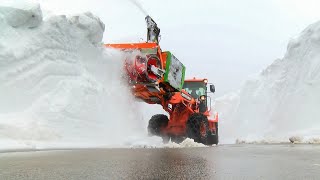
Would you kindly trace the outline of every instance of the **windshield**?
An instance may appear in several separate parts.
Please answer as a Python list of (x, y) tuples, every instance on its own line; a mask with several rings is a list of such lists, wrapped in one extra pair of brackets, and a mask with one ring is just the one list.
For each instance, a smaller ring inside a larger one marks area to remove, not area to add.
[(183, 89), (187, 91), (193, 98), (198, 98), (202, 95), (206, 95), (206, 86), (204, 82), (186, 82), (185, 80), (184, 84)]

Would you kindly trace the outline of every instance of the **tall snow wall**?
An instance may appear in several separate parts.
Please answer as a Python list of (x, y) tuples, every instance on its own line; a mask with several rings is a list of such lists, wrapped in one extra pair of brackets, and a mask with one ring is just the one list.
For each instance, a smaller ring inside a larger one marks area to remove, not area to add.
[(284, 58), (275, 60), (272, 64), (262, 71), (258, 77), (247, 80), (239, 92), (224, 96), (217, 99), (216, 106), (221, 116), (220, 131), (222, 142), (228, 143), (241, 142), (289, 142), (289, 137), (294, 137), (300, 141), (305, 142), (319, 142), (320, 132), (320, 33), (320, 21), (306, 28), (300, 35), (289, 42)]
[(22, 148), (79, 147), (122, 145), (129, 137), (146, 134), (145, 129), (140, 122), (141, 118), (126, 86), (121, 83), (121, 73), (122, 63), (120, 54), (104, 48), (101, 42), (104, 30), (104, 24), (96, 17), (90, 13), (86, 13), (70, 17), (62, 16), (54, 16), (44, 19), (39, 4), (13, 1), (9, 1), (0, 4), (0, 149)]

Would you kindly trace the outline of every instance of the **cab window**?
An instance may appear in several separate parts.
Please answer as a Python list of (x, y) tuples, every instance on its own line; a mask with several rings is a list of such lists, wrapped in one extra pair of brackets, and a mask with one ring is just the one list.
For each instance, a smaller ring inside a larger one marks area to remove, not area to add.
[(198, 98), (202, 95), (205, 95), (206, 93), (206, 88), (205, 83), (201, 82), (184, 82), (184, 84), (183, 89), (189, 93), (193, 98)]

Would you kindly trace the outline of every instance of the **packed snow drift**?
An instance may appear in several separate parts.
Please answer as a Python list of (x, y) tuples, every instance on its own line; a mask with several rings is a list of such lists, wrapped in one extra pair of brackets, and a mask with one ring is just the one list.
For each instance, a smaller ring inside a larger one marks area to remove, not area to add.
[(227, 143), (242, 142), (287, 142), (291, 141), (298, 142), (308, 142), (312, 143), (319, 142), (320, 132), (320, 69), (320, 21), (307, 27), (298, 37), (291, 40), (287, 47), (287, 51), (283, 59), (277, 59), (258, 76), (247, 81), (238, 93), (227, 95), (217, 99), (216, 106), (218, 112), (220, 112), (220, 136), (222, 141)]
[(101, 42), (104, 30), (104, 24), (96, 17), (90, 13), (85, 13), (70, 17), (62, 16), (53, 16), (43, 20), (40, 4), (12, 3), (1, 4), (0, 11), (0, 149), (13, 148), (39, 148), (62, 147), (83, 147), (117, 145), (121, 145), (126, 142), (129, 136), (138, 137), (146, 134), (145, 127), (137, 110), (128, 90), (125, 85), (121, 84), (121, 71), (122, 65), (120, 54), (103, 48)]

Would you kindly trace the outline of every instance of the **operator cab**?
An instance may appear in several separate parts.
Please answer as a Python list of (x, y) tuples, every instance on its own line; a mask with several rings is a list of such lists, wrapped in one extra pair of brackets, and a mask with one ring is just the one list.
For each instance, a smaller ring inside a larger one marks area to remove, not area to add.
[[(192, 78), (194, 79), (184, 81), (183, 89), (195, 99), (198, 99), (200, 102), (200, 112), (204, 112), (207, 110), (208, 106), (211, 107), (211, 100), (209, 96), (206, 94), (210, 93), (207, 91), (208, 80), (206, 79), (200, 79)], [(210, 92), (213, 93), (215, 92), (215, 86), (212, 84), (210, 84)], [(210, 101), (208, 105), (208, 97)]]
[[(192, 97), (196, 99), (200, 97), (201, 96), (207, 96), (207, 88), (208, 80), (206, 79), (200, 79), (192, 78), (194, 79), (185, 80), (184, 82), (183, 89), (189, 93)], [(210, 85), (210, 92), (213, 93), (215, 92), (215, 87), (214, 85), (209, 83)]]

